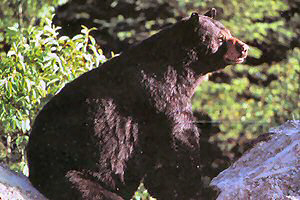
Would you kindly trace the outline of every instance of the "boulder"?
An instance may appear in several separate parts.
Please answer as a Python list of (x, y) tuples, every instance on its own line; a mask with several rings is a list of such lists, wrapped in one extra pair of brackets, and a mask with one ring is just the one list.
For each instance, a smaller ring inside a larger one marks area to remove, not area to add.
[(300, 120), (291, 120), (276, 128), (271, 128), (265, 140), (258, 143), (251, 149), (247, 152), (230, 167), (222, 172), (210, 182), (210, 186), (217, 190), (219, 193), (217, 200), (230, 200), (235, 199), (239, 200), (252, 199), (291, 199), (293, 200), (300, 199)]
[(17, 173), (11, 170), (7, 167), (4, 165), (0, 164), (0, 200), (46, 200), (46, 198), (41, 194), (32, 186), (27, 177), (20, 173), (20, 174)]

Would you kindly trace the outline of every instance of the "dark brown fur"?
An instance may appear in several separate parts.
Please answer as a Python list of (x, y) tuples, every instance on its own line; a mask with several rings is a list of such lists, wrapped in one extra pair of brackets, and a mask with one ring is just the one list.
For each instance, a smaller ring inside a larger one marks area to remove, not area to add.
[[(200, 158), (199, 153), (199, 132), (193, 122), (191, 99), (195, 88), (201, 81), (205, 74), (224, 68), (227, 64), (223, 57), (229, 49), (225, 42), (219, 45), (219, 34), (226, 29), (218, 22), (206, 16), (199, 16), (194, 13), (191, 17), (183, 20), (136, 45), (120, 55), (108, 61), (98, 68), (84, 74), (64, 87), (42, 110), (36, 118), (30, 137), (28, 148), (28, 159), (30, 171), (30, 179), (34, 186), (49, 198), (54, 200), (67, 199), (130, 199), (142, 180), (152, 196), (160, 199), (197, 199), (197, 191), (200, 186), (198, 165)], [(243, 52), (240, 57), (245, 56)]]

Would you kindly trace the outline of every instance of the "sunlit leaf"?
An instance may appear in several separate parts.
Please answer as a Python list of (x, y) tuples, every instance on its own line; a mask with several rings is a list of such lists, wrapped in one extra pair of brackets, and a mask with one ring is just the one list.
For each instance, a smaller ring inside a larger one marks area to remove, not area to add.
[(12, 50), (10, 50), (7, 54), (8, 57), (11, 57), (12, 55), (16, 55), (16, 52)]
[(80, 34), (75, 36), (71, 39), (73, 40), (77, 40), (85, 37), (83, 36), (85, 35)]

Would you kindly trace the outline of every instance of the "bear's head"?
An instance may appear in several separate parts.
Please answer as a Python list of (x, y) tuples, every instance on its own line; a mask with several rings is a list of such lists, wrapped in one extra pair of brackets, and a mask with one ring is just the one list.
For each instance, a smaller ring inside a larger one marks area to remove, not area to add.
[(191, 22), (193, 27), (194, 27), (193, 42), (197, 44), (194, 49), (196, 53), (199, 60), (203, 64), (209, 67), (208, 72), (214, 71), (225, 67), (230, 64), (238, 64), (244, 62), (247, 56), (249, 47), (244, 43), (238, 39), (232, 36), (229, 30), (225, 28), (223, 24), (218, 21), (214, 19), (216, 15), (216, 9), (213, 8), (203, 15), (200, 15), (196, 13), (192, 13), (192, 14), (187, 20)]

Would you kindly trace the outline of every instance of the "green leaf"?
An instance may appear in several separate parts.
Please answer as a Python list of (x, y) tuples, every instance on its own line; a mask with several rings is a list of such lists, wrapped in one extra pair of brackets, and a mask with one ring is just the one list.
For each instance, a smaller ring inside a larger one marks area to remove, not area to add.
[(11, 57), (12, 55), (16, 55), (16, 52), (12, 50), (10, 50), (7, 54), (8, 57)]
[(8, 98), (10, 98), (12, 95), (12, 84), (9, 80), (6, 85), (6, 90)]
[(79, 34), (75, 36), (71, 39), (74, 41), (85, 37), (83, 36), (85, 35)]
[(7, 27), (9, 28), (7, 29), (17, 32), (19, 31), (19, 24), (17, 23), (15, 23), (14, 26)]
[(67, 36), (61, 36), (59, 39), (59, 41), (66, 41), (71, 39)]
[(79, 51), (84, 47), (84, 43), (81, 42), (76, 45), (76, 50)]

